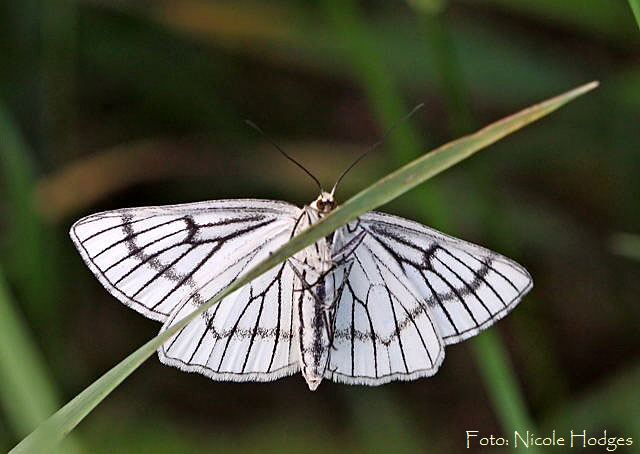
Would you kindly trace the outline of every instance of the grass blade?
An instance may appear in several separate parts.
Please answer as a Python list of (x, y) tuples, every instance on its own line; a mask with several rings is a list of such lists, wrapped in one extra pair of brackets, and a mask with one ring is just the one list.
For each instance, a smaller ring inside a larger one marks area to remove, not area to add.
[(615, 233), (610, 240), (610, 248), (615, 254), (640, 261), (640, 235), (625, 233)]
[(79, 394), (41, 425), (13, 449), (11, 453), (36, 452), (45, 451), (67, 434), (114, 389), (161, 345), (183, 327), (224, 297), (243, 286), (300, 250), (327, 235), (342, 225), (406, 192), (428, 179), (520, 128), (546, 115), (579, 96), (595, 88), (599, 83), (591, 82), (498, 121), (472, 134), (442, 146), (397, 170), (357, 194), (319, 222), (295, 237), (191, 314), (145, 344)]
[(640, 0), (629, 0), (629, 3), (637, 23), (639, 28), (640, 28)]
[[(484, 360), (476, 362), (484, 378), (485, 385), (490, 388), (490, 394), (493, 398), (494, 405), (498, 418), (502, 422), (505, 433), (511, 433), (516, 430), (525, 431), (535, 427), (527, 412), (522, 410), (526, 405), (520, 392), (513, 383), (517, 383), (506, 348), (497, 335), (497, 331), (489, 330), (476, 337), (471, 344), (476, 355)], [(536, 452), (537, 448), (531, 445), (530, 452)]]
[[(44, 420), (56, 407), (59, 403), (58, 393), (46, 370), (46, 366), (24, 322), (10, 296), (4, 274), (0, 268), (0, 400), (14, 432), (19, 435), (27, 433)], [(67, 438), (65, 445), (66, 452), (79, 452), (79, 445)]]
[(27, 335), (25, 325), (11, 300), (3, 274), (0, 270), (0, 397), (7, 413), (8, 419), (16, 433), (21, 434), (27, 433), (48, 416), (56, 407), (58, 403), (52, 386), (46, 378), (45, 368), (33, 342)]
[[(57, 298), (62, 280), (56, 272), (61, 268), (56, 265), (56, 248), (52, 230), (43, 221), (37, 212), (33, 200), (35, 180), (34, 164), (31, 159), (32, 151), (21, 133), (18, 125), (3, 102), (0, 99), (0, 187), (3, 191), (2, 200), (6, 209), (6, 224), (7, 240), (0, 244), (0, 257), (8, 280), (19, 288), (23, 296), (21, 301), (27, 315), (40, 326), (50, 326), (60, 312)], [(56, 337), (51, 335), (51, 342), (56, 342)]]

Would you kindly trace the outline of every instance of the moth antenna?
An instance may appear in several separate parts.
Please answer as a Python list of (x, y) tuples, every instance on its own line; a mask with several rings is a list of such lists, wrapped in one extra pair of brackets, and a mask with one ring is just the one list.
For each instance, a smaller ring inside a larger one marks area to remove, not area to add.
[(403, 123), (410, 118), (419, 110), (424, 107), (424, 103), (420, 103), (414, 107), (411, 111), (399, 120), (394, 123), (383, 135), (378, 141), (371, 146), (358, 157), (338, 178), (333, 186), (331, 191), (331, 195), (333, 196), (337, 187), (346, 174), (367, 155), (372, 151), (378, 148), (386, 139), (399, 125)]
[(247, 119), (245, 122), (263, 136), (263, 138), (276, 148), (279, 152), (305, 172), (309, 176), (311, 177), (318, 187), (319, 191), (322, 192), (323, 190), (321, 185), (318, 179), (308, 170), (299, 162), (292, 157), (288, 154), (272, 139), (259, 127), (252, 121)]

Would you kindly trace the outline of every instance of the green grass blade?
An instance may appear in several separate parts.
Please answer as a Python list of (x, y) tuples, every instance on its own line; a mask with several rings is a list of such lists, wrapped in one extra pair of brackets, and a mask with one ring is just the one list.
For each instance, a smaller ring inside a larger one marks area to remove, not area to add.
[[(32, 151), (21, 133), (19, 126), (0, 99), (0, 183), (1, 197), (6, 209), (6, 225), (7, 239), (0, 244), (1, 260), (8, 280), (19, 288), (23, 297), (21, 301), (28, 316), (40, 326), (51, 326), (60, 313), (57, 297), (60, 293), (60, 283), (63, 279), (57, 278), (60, 267), (56, 265), (56, 246), (50, 226), (46, 225), (36, 209), (33, 196), (35, 181), (34, 164), (31, 159)], [(56, 336), (51, 336), (51, 342), (56, 342)]]
[(597, 86), (597, 82), (591, 82), (496, 122), (472, 134), (442, 146), (395, 171), (357, 194), (319, 222), (292, 239), (191, 314), (145, 344), (83, 391), (42, 424), (11, 451), (15, 453), (44, 451), (64, 437), (69, 432), (114, 389), (161, 345), (179, 330), (224, 297), (243, 286), (300, 250), (332, 232), (339, 227), (363, 214), (388, 202), (426, 180), (522, 127), (546, 115)]
[(6, 250), (5, 263), (10, 265), (15, 270), (6, 270), (7, 274), (24, 277), (29, 276), (29, 270), (36, 269), (35, 258), (39, 256), (36, 241), (21, 241), (25, 238), (33, 240), (39, 236), (40, 224), (34, 211), (32, 199), (32, 191), (34, 178), (33, 171), (33, 164), (30, 159), (29, 149), (22, 136), (17, 125), (5, 105), (0, 100), (0, 174), (2, 178), (2, 183), (0, 187), (4, 192), (3, 199), (8, 213), (7, 220), (7, 229), (9, 237), (6, 243), (1, 246)]
[[(379, 43), (376, 43), (366, 24), (361, 18), (361, 13), (355, 1), (351, 0), (326, 0), (323, 2), (328, 18), (332, 24), (338, 39), (346, 44), (347, 52), (344, 56), (357, 75), (360, 83), (368, 93), (375, 93), (375, 96), (369, 96), (368, 99), (377, 117), (386, 128), (404, 116), (409, 110), (401, 100), (399, 90), (391, 73), (379, 53)], [(387, 139), (391, 147), (401, 153), (404, 162), (415, 157), (420, 151), (420, 140), (417, 134), (407, 123), (398, 125), (394, 134), (390, 135)]]
[[(484, 360), (477, 363), (484, 378), (485, 385), (490, 388), (490, 395), (501, 397), (493, 399), (498, 418), (503, 423), (505, 432), (510, 433), (516, 430), (522, 431), (531, 430), (535, 425), (526, 412), (521, 410), (527, 407), (517, 387), (513, 385), (517, 381), (510, 363), (509, 356), (504, 345), (500, 340), (496, 331), (489, 330), (476, 337), (472, 343), (475, 354)], [(534, 452), (538, 449), (532, 446), (530, 452)]]
[(34, 343), (27, 334), (26, 326), (11, 300), (6, 282), (0, 269), (0, 398), (15, 432), (19, 434), (27, 433), (40, 423), (55, 409), (58, 404), (53, 388), (46, 378), (45, 368)]
[(625, 233), (615, 233), (610, 240), (610, 248), (615, 254), (640, 261), (640, 235)]
[(629, 3), (637, 23), (639, 28), (640, 28), (640, 0), (629, 0)]
[(376, 208), (392, 200), (416, 186), (502, 138), (520, 128), (546, 115), (579, 96), (595, 88), (599, 83), (591, 82), (558, 96), (514, 114), (457, 140), (450, 142), (415, 160), (383, 178), (368, 188), (360, 192), (317, 224), (317, 228), (325, 235), (341, 225), (368, 211)]
[[(46, 366), (25, 323), (10, 296), (3, 272), (0, 268), (0, 399), (8, 420), (15, 434), (20, 435), (26, 434), (43, 421), (59, 405), (59, 398), (54, 384), (49, 378)], [(75, 440), (67, 439), (64, 445), (66, 452), (80, 452), (79, 444)]]
[[(390, 156), (396, 165), (401, 165), (419, 156), (427, 147), (423, 138), (416, 131), (409, 122), (395, 123), (409, 111), (410, 107), (403, 102), (397, 76), (393, 74), (393, 67), (381, 51), (382, 42), (377, 41), (379, 37), (368, 23), (360, 5), (353, 0), (324, 0), (323, 5), (337, 41), (344, 43), (344, 60), (348, 62), (352, 76), (362, 88), (379, 124), (380, 129), (384, 131), (394, 126), (394, 132), (385, 139), (391, 152)], [(449, 222), (449, 212), (439, 194), (437, 186), (419, 187), (412, 195), (408, 203), (424, 214), (420, 220), (424, 222), (428, 219), (430, 225), (443, 229)]]
[(392, 452), (397, 454), (425, 452), (431, 452), (435, 442), (430, 436), (429, 432), (422, 429), (424, 421), (415, 419), (395, 393), (388, 388), (378, 387), (373, 388), (360, 386), (358, 387), (342, 387), (339, 392), (350, 405), (349, 411), (352, 422), (349, 426), (358, 441), (359, 451), (367, 453), (388, 453)]

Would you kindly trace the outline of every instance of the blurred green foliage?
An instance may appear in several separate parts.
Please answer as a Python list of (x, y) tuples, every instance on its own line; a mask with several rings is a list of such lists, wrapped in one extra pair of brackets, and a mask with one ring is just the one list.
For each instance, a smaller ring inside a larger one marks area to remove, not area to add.
[[(537, 285), (513, 314), (493, 328), (504, 340), (527, 405), (539, 430), (604, 430), (640, 441), (633, 395), (638, 383), (639, 261), (612, 253), (610, 237), (617, 231), (639, 234), (640, 166), (640, 34), (629, 4), (621, 0), (511, 2), (506, 0), (381, 2), (210, 2), (195, 0), (152, 2), (74, 2), (67, 0), (3, 2), (0, 19), (0, 261), (8, 283), (4, 302), (26, 322), (10, 322), (46, 359), (39, 375), (65, 401), (158, 331), (159, 326), (116, 303), (84, 268), (65, 232), (77, 217), (102, 209), (230, 197), (280, 198), (303, 204), (315, 196), (313, 187), (242, 124), (245, 117), (255, 121), (329, 183), (362, 147), (375, 141), (386, 127), (420, 101), (428, 107), (348, 178), (340, 192), (342, 199), (422, 151), (547, 96), (592, 79), (602, 80), (598, 92), (449, 172), (385, 208), (512, 256), (529, 269)], [(78, 437), (89, 452), (274, 451), (383, 450), (388, 441), (399, 440), (404, 451), (463, 452), (465, 429), (504, 435), (468, 345), (449, 347), (447, 361), (435, 378), (371, 389), (353, 389), (324, 382), (316, 393), (309, 393), (298, 375), (269, 384), (222, 384), (148, 362), (78, 429)], [(19, 424), (5, 396), (0, 415), (0, 449), (10, 449), (43, 413)]]

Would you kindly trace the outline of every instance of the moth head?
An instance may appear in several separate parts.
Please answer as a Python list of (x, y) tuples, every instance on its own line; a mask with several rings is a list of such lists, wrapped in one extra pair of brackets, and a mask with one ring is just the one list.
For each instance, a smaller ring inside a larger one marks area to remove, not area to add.
[(333, 194), (328, 192), (322, 191), (316, 200), (310, 204), (311, 208), (315, 209), (319, 214), (326, 214), (330, 212), (334, 209), (336, 205)]

